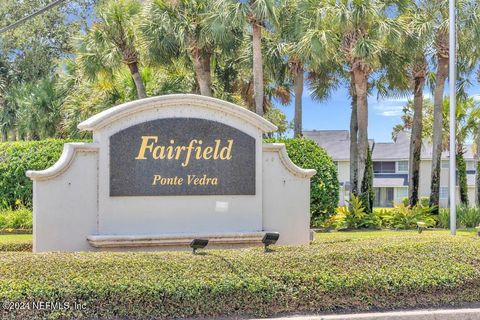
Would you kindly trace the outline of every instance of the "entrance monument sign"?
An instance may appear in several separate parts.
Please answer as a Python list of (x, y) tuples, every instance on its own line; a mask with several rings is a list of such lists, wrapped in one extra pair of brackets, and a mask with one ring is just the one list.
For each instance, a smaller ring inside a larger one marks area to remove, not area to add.
[(301, 169), (291, 162), (283, 144), (263, 144), (263, 133), (275, 131), (276, 127), (265, 119), (239, 106), (213, 98), (187, 94), (154, 97), (130, 102), (106, 110), (80, 123), (79, 129), (93, 132), (93, 143), (66, 143), (61, 157), (54, 166), (42, 171), (28, 171), (27, 175), (33, 180), (34, 227), (33, 231), (34, 251), (157, 250), (186, 249), (193, 238), (209, 238), (209, 247), (234, 247), (260, 244), (265, 232), (280, 232), (279, 244), (304, 244), (309, 242), (309, 214), (310, 178), (316, 170)]

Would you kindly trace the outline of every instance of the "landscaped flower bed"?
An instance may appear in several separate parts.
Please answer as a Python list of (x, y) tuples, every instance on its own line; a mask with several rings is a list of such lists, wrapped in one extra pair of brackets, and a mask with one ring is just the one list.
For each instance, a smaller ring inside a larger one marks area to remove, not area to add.
[(466, 303), (480, 300), (480, 241), (473, 232), (452, 238), (447, 232), (388, 232), (368, 233), (358, 232), (345, 234), (339, 233), (319, 235), (313, 245), (300, 247), (277, 247), (274, 252), (265, 254), (261, 248), (221, 251), (211, 250), (205, 254), (193, 255), (189, 252), (135, 253), (60, 253), (38, 254), (18, 252), (0, 253), (0, 300), (29, 303), (45, 301), (84, 305), (84, 310), (65, 309), (54, 311), (43, 311), (28, 309), (5, 311), (2, 318), (9, 316), (23, 318), (36, 316), (40, 319), (47, 316), (77, 318), (102, 317), (159, 318), (234, 315), (248, 315), (263, 316), (283, 312), (317, 312), (425, 307)]

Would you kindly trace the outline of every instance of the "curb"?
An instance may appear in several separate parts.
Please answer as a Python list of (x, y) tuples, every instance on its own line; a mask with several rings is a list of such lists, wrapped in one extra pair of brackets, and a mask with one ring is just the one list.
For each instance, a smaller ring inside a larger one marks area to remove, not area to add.
[(480, 308), (472, 308), (470, 309), (434, 309), (426, 310), (404, 311), (389, 312), (367, 313), (348, 314), (340, 315), (325, 315), (291, 316), (274, 318), (270, 318), (270, 320), (480, 320)]

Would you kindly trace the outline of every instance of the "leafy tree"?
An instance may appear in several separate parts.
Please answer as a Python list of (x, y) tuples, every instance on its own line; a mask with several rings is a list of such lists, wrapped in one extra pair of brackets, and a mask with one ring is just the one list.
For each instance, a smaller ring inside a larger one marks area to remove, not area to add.
[[(96, 0), (72, 0), (51, 9), (0, 35), (0, 57), (6, 57), (9, 69), (16, 83), (34, 81), (51, 75), (58, 66), (57, 60), (73, 52), (71, 38), (79, 34), (82, 24), (86, 21), (85, 12)], [(3, 0), (0, 9), (0, 27), (4, 27), (34, 12), (50, 3), (50, 0), (33, 0), (27, 1)]]
[[(19, 135), (18, 129), (19, 113), (16, 102), (16, 98), (21, 92), (25, 98), (28, 93), (21, 88), (34, 87), (44, 80), (48, 82), (61, 66), (58, 62), (60, 58), (67, 56), (74, 51), (70, 40), (80, 33), (81, 26), (85, 24), (86, 18), (85, 13), (95, 0), (72, 0), (55, 7), (0, 35), (0, 128), (2, 140), (16, 140)], [(0, 27), (6, 26), (32, 13), (51, 2), (47, 0), (17, 1), (12, 0), (3, 0), (0, 9)]]
[(275, 133), (270, 133), (268, 134), (268, 138), (274, 138), (274, 134), (279, 139), (283, 138), (286, 132), (289, 128), (289, 124), (284, 113), (279, 109), (277, 108), (271, 108), (265, 113), (264, 117), (269, 121), (275, 125), (276, 125), (278, 129)]

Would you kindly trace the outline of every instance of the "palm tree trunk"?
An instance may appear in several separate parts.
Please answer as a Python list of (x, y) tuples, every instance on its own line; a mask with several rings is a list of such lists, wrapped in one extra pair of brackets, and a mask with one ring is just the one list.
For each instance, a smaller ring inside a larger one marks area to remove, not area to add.
[(10, 131), (10, 140), (12, 141), (16, 141), (17, 139), (17, 137), (16, 132), (14, 128), (13, 127)]
[(416, 205), (419, 199), (420, 162), (422, 142), (423, 118), (423, 91), (425, 82), (426, 70), (426, 63), (423, 54), (415, 67), (414, 82), (414, 96), (413, 105), (414, 111), (412, 127), (412, 132), (410, 140), (409, 169), (409, 205), (412, 207)]
[(350, 132), (350, 191), (352, 195), (358, 196), (358, 153), (357, 136), (358, 132), (357, 111), (357, 95), (356, 95), (353, 72), (351, 78), (350, 92), (352, 100), (351, 105), (352, 111), (351, 109)]
[(368, 72), (366, 72), (364, 68), (358, 67), (354, 67), (353, 71), (355, 82), (355, 89), (357, 97), (357, 112), (358, 134), (357, 138), (358, 152), (358, 184), (362, 184), (365, 174), (365, 168), (367, 159), (368, 139), (368, 100), (367, 102), (368, 94)]
[(264, 88), (263, 85), (263, 67), (261, 45), (261, 32), (262, 27), (253, 21), (252, 25), (253, 33), (252, 47), (253, 51), (253, 72), (254, 88), (254, 92), (255, 110), (257, 114), (263, 116), (264, 111), (263, 108)]
[[(431, 185), (430, 206), (436, 206), (436, 209), (434, 213), (438, 213), (440, 180), (441, 160), (442, 147), (443, 113), (443, 98), (445, 83), (445, 81), (448, 75), (448, 57), (438, 56), (438, 62), (434, 95), (434, 112), (433, 135), (432, 168), (431, 177)], [(454, 155), (451, 155), (452, 158)]]
[(138, 62), (132, 62), (134, 63), (129, 63), (128, 66), (135, 84), (138, 98), (142, 99), (147, 97), (144, 84), (138, 69)]
[(193, 62), (195, 70), (196, 78), (200, 88), (200, 94), (206, 96), (212, 96), (211, 85), (210, 59), (210, 54), (202, 55), (201, 51), (197, 48), (192, 49), (192, 54)]
[(4, 142), (8, 140), (8, 136), (6, 131), (4, 130), (2, 130), (2, 142)]
[(295, 105), (294, 128), (294, 137), (297, 138), (302, 136), (302, 100), (304, 81), (304, 71), (302, 63), (296, 63), (294, 67), (294, 79), (295, 101)]

